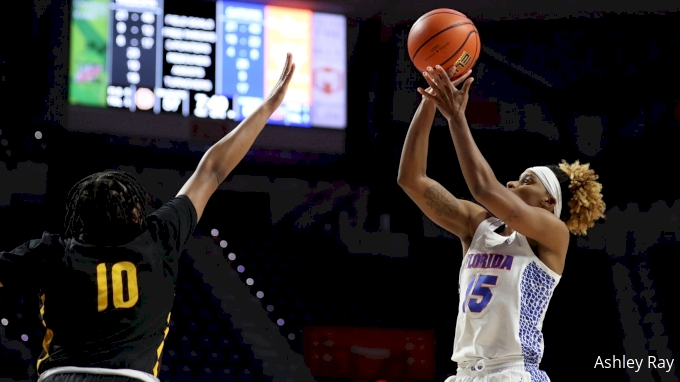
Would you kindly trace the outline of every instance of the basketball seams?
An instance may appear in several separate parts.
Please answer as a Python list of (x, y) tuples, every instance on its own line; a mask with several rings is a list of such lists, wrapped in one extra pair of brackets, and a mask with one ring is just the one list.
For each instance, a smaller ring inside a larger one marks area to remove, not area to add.
[[(450, 56), (441, 64), (439, 65), (443, 66), (449, 61), (457, 55), (465, 46), (470, 39), (470, 37), (474, 34), (478, 34), (476, 30), (470, 31), (467, 37), (461, 45), (456, 52), (455, 52)], [(477, 51), (476, 49), (475, 54), (476, 55), (472, 57), (476, 57)]]
[[(440, 65), (444, 66), (452, 60), (457, 58), (456, 64), (462, 65), (461, 69), (473, 67), (477, 63), (481, 49), (481, 43), (479, 33), (473, 21), (465, 15), (452, 9), (439, 8), (431, 11), (423, 15), (412, 25), (407, 37), (407, 41), (409, 56), (414, 65), (422, 71), (427, 66)], [(471, 27), (460, 29), (455, 29), (456, 27), (470, 25)], [(418, 58), (421, 51), (425, 50), (425, 54)], [(445, 62), (439, 62), (445, 58)], [(451, 53), (455, 48), (455, 53)], [(468, 57), (473, 52), (472, 57)]]
[[(461, 13), (454, 10), (447, 10), (449, 11), (445, 11), (433, 12), (434, 13), (424, 15), (417, 20), (416, 21), (411, 27), (411, 30), (420, 22), (432, 16), (440, 14), (453, 14), (467, 19), (469, 18), (465, 15)], [(410, 36), (410, 32), (409, 30), (409, 34)]]
[(420, 46), (415, 52), (411, 58), (411, 60), (415, 60), (416, 57), (419, 52), (426, 44), (439, 35), (447, 31), (463, 25), (475, 25), (471, 22), (460, 22), (455, 24), (454, 24), (443, 29), (431, 36), (424, 42), (420, 45)]
[[(475, 27), (475, 30), (470, 33), (470, 36), (473, 32), (476, 36), (476, 40), (477, 39), (475, 46), (475, 53), (471, 56), (476, 58), (468, 64), (471, 69), (475, 65), (479, 58), (478, 55), (480, 51), (481, 43), (478, 32)], [(465, 73), (460, 72), (456, 77), (455, 75), (453, 79), (452, 80), (459, 77)], [(467, 40), (465, 42), (461, 47), (461, 49), (463, 48), (469, 39), (469, 35)], [(455, 54), (453, 56), (448, 59), (447, 60), (447, 61), (451, 59)]]

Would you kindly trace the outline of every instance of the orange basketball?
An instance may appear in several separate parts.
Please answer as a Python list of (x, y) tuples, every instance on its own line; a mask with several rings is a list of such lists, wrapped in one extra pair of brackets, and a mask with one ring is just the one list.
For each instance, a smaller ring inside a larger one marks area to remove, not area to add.
[(452, 66), (458, 66), (458, 73), (452, 78), (457, 78), (465, 73), (475, 65), (480, 55), (481, 45), (478, 31), (472, 21), (462, 13), (451, 9), (435, 9), (421, 16), (412, 26), (408, 36), (407, 44), (410, 59), (419, 71), (424, 71), (429, 66), (441, 65), (446, 71)]

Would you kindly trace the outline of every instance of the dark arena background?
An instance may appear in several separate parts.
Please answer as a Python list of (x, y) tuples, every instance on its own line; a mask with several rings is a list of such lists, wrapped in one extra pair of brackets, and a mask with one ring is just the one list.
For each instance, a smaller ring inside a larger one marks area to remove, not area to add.
[[(340, 70), (314, 73), (315, 66), (299, 69), (311, 75), (328, 75), (327, 100), (314, 99), (310, 118), (306, 111), (286, 117), (295, 123), (267, 126), (251, 151), (213, 197), (182, 257), (171, 326), (162, 354), (161, 381), (440, 381), (457, 371), (451, 356), (458, 302), (457, 280), (462, 259), (460, 242), (424, 216), (396, 183), (401, 150), (409, 124), (420, 98), (415, 89), (426, 84), (407, 56), (406, 39), (410, 26), (423, 12), (442, 7), (463, 11), (476, 23), (483, 44), (467, 113), (473, 136), (500, 181), (514, 180), (529, 166), (579, 160), (590, 164), (601, 177), (608, 216), (583, 238), (573, 239), (562, 280), (555, 293), (544, 322), (545, 351), (541, 366), (553, 381), (678, 381), (676, 363), (669, 369), (596, 367), (598, 358), (673, 359), (680, 345), (679, 313), (675, 310), (680, 266), (680, 189), (676, 183), (680, 117), (679, 35), (680, 5), (677, 1), (612, 2), (604, 0), (544, 1), (318, 1), (274, 0), (270, 3), (241, 3), (243, 9), (271, 6), (299, 8), (335, 15), (320, 34), (332, 42), (325, 57)], [(0, 249), (9, 250), (47, 231), (61, 231), (67, 191), (77, 180), (102, 169), (123, 169), (135, 175), (151, 194), (156, 207), (174, 196), (208, 147), (234, 127), (249, 105), (214, 95), (231, 87), (245, 64), (228, 51), (230, 22), (216, 21), (215, 10), (228, 5), (214, 0), (157, 1), (37, 0), (4, 2), (0, 59)], [(38, 296), (0, 287), (0, 381), (34, 381), (45, 330), (39, 318)], [(470, 198), (445, 121), (438, 116), (430, 138), (428, 174), (461, 198)], [(153, 18), (163, 13), (212, 20), (201, 25), (203, 45), (163, 44), (163, 39), (181, 28), (181, 18)], [(265, 69), (238, 80), (241, 94), (264, 87)], [(143, 7), (140, 46), (156, 48), (130, 50), (135, 7)], [(176, 52), (209, 46), (209, 63), (203, 66)], [(146, 82), (156, 87), (156, 104), (130, 96)], [(83, 66), (75, 50), (98, 55), (99, 65)], [(107, 97), (100, 100), (87, 93), (97, 86), (107, 87)], [(107, 70), (111, 83), (91, 80)], [(249, 58), (259, 57), (255, 40)]]

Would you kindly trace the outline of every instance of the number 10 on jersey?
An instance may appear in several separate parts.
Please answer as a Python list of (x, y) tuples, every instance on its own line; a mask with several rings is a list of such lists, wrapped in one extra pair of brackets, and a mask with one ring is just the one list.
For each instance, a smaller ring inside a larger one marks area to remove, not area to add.
[(476, 275), (470, 282), (467, 287), (463, 302), (462, 303), (462, 311), (465, 312), (467, 307), (470, 312), (479, 313), (483, 311), (489, 303), (492, 297), (491, 287), (495, 286), (497, 283), (498, 276), (492, 275)]
[[(113, 264), (111, 268), (111, 289), (113, 294), (112, 298), (114, 307), (121, 309), (134, 307), (138, 300), (137, 269), (133, 263), (125, 261)], [(96, 271), (97, 275), (98, 297), (98, 311), (101, 312), (107, 309), (108, 305), (109, 297), (108, 271), (107, 264), (102, 263), (97, 265)]]

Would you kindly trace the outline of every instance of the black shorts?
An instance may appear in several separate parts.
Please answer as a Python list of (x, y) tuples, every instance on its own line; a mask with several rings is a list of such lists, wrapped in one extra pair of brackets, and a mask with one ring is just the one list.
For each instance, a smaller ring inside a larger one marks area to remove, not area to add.
[(63, 367), (52, 369), (43, 372), (39, 379), (39, 382), (159, 382), (158, 379), (149, 374), (134, 370), (122, 369), (82, 368), (78, 367)]

